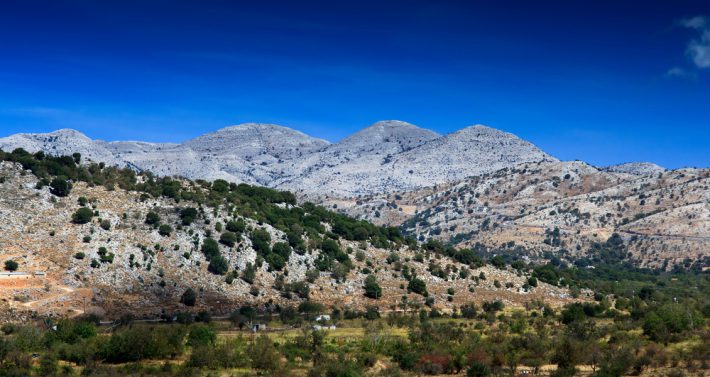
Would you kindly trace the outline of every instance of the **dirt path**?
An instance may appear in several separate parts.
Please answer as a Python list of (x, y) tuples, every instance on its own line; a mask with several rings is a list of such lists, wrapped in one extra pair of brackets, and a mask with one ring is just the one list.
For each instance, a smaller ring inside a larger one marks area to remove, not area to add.
[[(43, 297), (39, 299), (26, 302), (21, 305), (25, 307), (34, 310), (39, 306), (53, 302), (64, 297), (72, 295), (76, 293), (83, 297), (87, 293), (91, 291), (85, 288), (76, 289), (72, 287), (61, 285), (54, 285), (53, 288), (58, 288), (60, 292), (53, 293), (48, 296)], [(73, 307), (70, 309), (78, 315), (85, 313), (83, 309), (77, 307)]]
[[(557, 226), (560, 230), (570, 232), (576, 231), (582, 229), (588, 232), (601, 233), (605, 232), (612, 233), (616, 233), (641, 236), (646, 237), (665, 239), (674, 239), (705, 240), (710, 240), (710, 236), (695, 236), (679, 234), (667, 234), (645, 233), (628, 230), (608, 228), (580, 228)], [(506, 228), (519, 228), (538, 229), (542, 230), (553, 229), (554, 227), (538, 225), (509, 223), (500, 225)]]

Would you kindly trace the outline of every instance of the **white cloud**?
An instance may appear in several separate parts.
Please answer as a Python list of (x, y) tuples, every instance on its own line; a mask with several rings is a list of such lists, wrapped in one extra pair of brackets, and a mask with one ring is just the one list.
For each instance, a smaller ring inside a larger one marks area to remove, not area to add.
[(687, 50), (689, 55), (692, 57), (694, 63), (700, 68), (710, 68), (710, 30), (704, 30), (701, 35), (700, 39), (692, 40), (689, 45)]
[(708, 19), (705, 17), (701, 16), (697, 16), (692, 18), (688, 19), (681, 20), (680, 23), (682, 26), (689, 28), (698, 29), (703, 29), (707, 24), (708, 26)]
[(679, 76), (683, 76), (687, 73), (681, 68), (676, 66), (668, 70), (666, 74), (668, 76), (675, 77)]
[(684, 27), (696, 30), (701, 34), (696, 38), (691, 40), (688, 45), (686, 52), (691, 58), (694, 64), (699, 68), (710, 68), (710, 19), (702, 16), (697, 16), (692, 18), (683, 20), (679, 23)]

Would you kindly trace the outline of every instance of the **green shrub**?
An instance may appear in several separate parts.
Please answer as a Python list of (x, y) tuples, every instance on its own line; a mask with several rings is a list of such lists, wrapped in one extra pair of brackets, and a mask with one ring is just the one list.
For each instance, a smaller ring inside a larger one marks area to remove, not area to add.
[(528, 284), (532, 287), (536, 287), (538, 286), (538, 282), (536, 278), (533, 276), (528, 279)]
[(231, 232), (238, 233), (243, 233), (246, 228), (246, 224), (243, 220), (239, 219), (241, 220), (227, 222), (226, 227), (227, 230)]
[(51, 181), (50, 186), (50, 191), (54, 196), (64, 197), (68, 196), (72, 188), (72, 184), (65, 179), (61, 177), (56, 177)]
[(205, 346), (212, 346), (215, 344), (217, 337), (216, 331), (212, 327), (208, 325), (193, 325), (191, 328), (187, 338), (187, 344), (192, 347)]
[(90, 208), (83, 207), (81, 208), (80, 208), (72, 215), (72, 219), (73, 223), (78, 224), (85, 224), (91, 221), (92, 218), (94, 214), (93, 213)]
[(184, 349), (184, 341), (186, 333), (185, 327), (179, 326), (152, 326), (134, 325), (114, 332), (108, 341), (103, 345), (99, 351), (99, 356), (108, 363), (118, 363), (133, 362), (148, 359), (164, 359), (181, 355)]
[(267, 255), (265, 259), (268, 264), (269, 262), (269, 267), (273, 270), (279, 271), (282, 270), (285, 265), (285, 261), (284, 258), (279, 255), (275, 253), (269, 253), (271, 254)]
[(466, 375), (468, 377), (485, 377), (490, 376), (491, 372), (487, 365), (479, 361), (474, 361), (467, 370)]
[(235, 233), (227, 231), (227, 232), (222, 233), (220, 237), (220, 243), (221, 243), (229, 247), (233, 247), (237, 241), (237, 236)]
[(180, 217), (183, 225), (187, 226), (191, 224), (197, 216), (198, 215), (198, 211), (194, 208), (190, 207), (185, 208), (181, 209), (180, 213)]
[(382, 295), (382, 290), (377, 281), (375, 275), (368, 275), (365, 280), (364, 285), (365, 292), (365, 296), (371, 298), (375, 299), (379, 299)]
[(170, 236), (173, 230), (172, 227), (166, 224), (160, 225), (158, 232), (161, 236)]
[(241, 279), (250, 284), (252, 284), (254, 281), (256, 277), (256, 271), (252, 263), (248, 262), (247, 262), (246, 266), (243, 272), (242, 271)]
[(195, 291), (191, 288), (187, 288), (183, 294), (181, 295), (180, 302), (181, 303), (187, 306), (194, 306), (196, 302), (197, 296)]
[(276, 348), (272, 340), (267, 335), (261, 335), (252, 342), (248, 347), (248, 353), (252, 367), (258, 370), (270, 371), (274, 371), (280, 368), (281, 364), (281, 357)]
[(16, 261), (12, 260), (6, 260), (4, 263), (4, 269), (7, 271), (15, 271), (18, 269), (19, 265)]
[(229, 268), (228, 262), (223, 256), (219, 255), (212, 258), (208, 266), (208, 271), (214, 274), (222, 275), (226, 274)]
[(422, 280), (418, 278), (413, 278), (413, 279), (409, 281), (408, 288), (409, 291), (419, 294), (423, 295), (427, 293), (427, 290), (426, 283)]
[(201, 250), (207, 260), (209, 260), (215, 257), (220, 255), (219, 247), (217, 241), (211, 238), (205, 238), (201, 247)]
[(149, 212), (148, 212), (145, 219), (145, 223), (149, 225), (156, 225), (160, 223), (161, 219), (161, 217), (156, 213), (152, 211), (151, 211)]

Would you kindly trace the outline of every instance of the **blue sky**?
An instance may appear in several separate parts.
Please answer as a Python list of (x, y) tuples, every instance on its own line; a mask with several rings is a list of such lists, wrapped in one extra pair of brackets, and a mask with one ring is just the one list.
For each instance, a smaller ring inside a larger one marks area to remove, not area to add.
[(673, 168), (684, 166), (710, 166), (710, 17), (708, 1), (445, 1), (154, 1), (4, 0), (0, 6), (0, 136), (18, 132), (44, 132), (68, 127), (105, 140), (130, 139), (178, 142), (234, 123), (271, 121), (333, 142), (380, 119), (400, 119), (444, 134), (478, 122), (517, 134), (562, 160), (580, 159), (600, 165), (645, 159)]

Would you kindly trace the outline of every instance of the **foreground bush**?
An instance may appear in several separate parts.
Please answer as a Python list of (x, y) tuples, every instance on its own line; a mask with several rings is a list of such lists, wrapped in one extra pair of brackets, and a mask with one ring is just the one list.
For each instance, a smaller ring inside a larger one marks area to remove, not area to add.
[(147, 359), (163, 359), (174, 358), (182, 354), (184, 350), (184, 342), (187, 331), (185, 327), (179, 326), (156, 326), (135, 325), (118, 331), (114, 333), (100, 351), (99, 356), (108, 363), (115, 363), (132, 362)]

